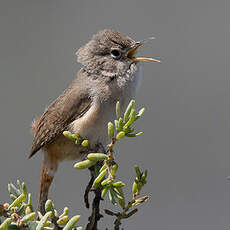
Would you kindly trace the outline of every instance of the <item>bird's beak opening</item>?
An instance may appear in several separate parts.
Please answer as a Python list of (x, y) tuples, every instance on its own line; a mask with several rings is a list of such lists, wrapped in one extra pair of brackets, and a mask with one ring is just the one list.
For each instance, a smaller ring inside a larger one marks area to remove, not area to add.
[(145, 43), (149, 41), (150, 40), (155, 39), (152, 37), (149, 38), (141, 41), (136, 42), (132, 49), (128, 52), (127, 57), (128, 58), (136, 62), (148, 62), (148, 61), (152, 62), (156, 62), (160, 63), (162, 61), (153, 58), (141, 57), (135, 57), (134, 55), (137, 49)]

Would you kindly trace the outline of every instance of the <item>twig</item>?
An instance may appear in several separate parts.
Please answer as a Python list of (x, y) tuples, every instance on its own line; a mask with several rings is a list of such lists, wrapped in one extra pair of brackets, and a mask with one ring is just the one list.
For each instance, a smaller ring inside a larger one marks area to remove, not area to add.
[(110, 160), (114, 160), (113, 153), (113, 148), (117, 140), (116, 138), (112, 138), (111, 142), (108, 146), (108, 148), (109, 156)]
[(86, 208), (89, 208), (90, 207), (89, 202), (89, 196), (88, 198), (89, 194), (89, 193), (93, 184), (94, 180), (95, 179), (93, 174), (91, 170), (90, 169), (91, 174), (91, 178), (85, 190), (84, 196), (84, 200)]
[(137, 208), (131, 211), (125, 215), (124, 216), (123, 218), (125, 219), (130, 217), (135, 214), (138, 210)]
[(88, 218), (89, 222), (86, 227), (86, 230), (98, 230), (97, 225), (98, 221), (104, 216), (100, 214), (100, 201), (102, 200), (101, 195), (101, 190), (99, 189), (95, 189), (94, 191), (95, 195), (92, 206), (92, 212), (90, 217)]
[(100, 166), (101, 166), (101, 162), (98, 162), (98, 163), (90, 168), (88, 169), (90, 170), (91, 178), (86, 188), (84, 196), (84, 199), (86, 207), (89, 208), (89, 200), (88, 196), (90, 191), (94, 191), (95, 196), (92, 205), (92, 212), (88, 219), (89, 221), (89, 222), (86, 227), (86, 230), (96, 230), (98, 229), (97, 226), (98, 221), (104, 216), (100, 214), (100, 201), (102, 200), (101, 195), (101, 189), (99, 188), (91, 190), (94, 181), (95, 179), (95, 167), (99, 165)]
[(113, 211), (106, 209), (104, 209), (104, 211), (107, 215), (116, 216), (118, 217), (120, 215), (119, 211), (118, 213), (114, 213)]
[(135, 201), (136, 198), (133, 198), (123, 210), (123, 212), (122, 213), (118, 213), (120, 214), (115, 216), (117, 216), (117, 218), (114, 223), (114, 230), (119, 230), (120, 228), (122, 218), (123, 219), (129, 218), (130, 217), (135, 214), (138, 210), (137, 208), (128, 213), (126, 213), (132, 206), (132, 205)]
[[(90, 207), (89, 200), (89, 192), (90, 192), (95, 178), (94, 171), (94, 166), (90, 168), (89, 167), (91, 178), (85, 190), (84, 197), (84, 199), (85, 205), (87, 209)], [(106, 155), (106, 151), (104, 147), (101, 143), (97, 143), (99, 144), (97, 145), (95, 150), (92, 150), (93, 153), (94, 151), (97, 152), (100, 148)], [(100, 164), (98, 161), (97, 165)]]

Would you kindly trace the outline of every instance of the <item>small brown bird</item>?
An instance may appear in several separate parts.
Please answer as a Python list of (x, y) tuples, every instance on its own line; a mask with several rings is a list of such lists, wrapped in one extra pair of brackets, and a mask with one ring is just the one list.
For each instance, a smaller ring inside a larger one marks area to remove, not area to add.
[(39, 197), (38, 202), (38, 209), (44, 214), (44, 205), (48, 197), (48, 192), (59, 163), (65, 160), (75, 160), (84, 158), (89, 151), (88, 149), (76, 144), (62, 135), (63, 131), (67, 130), (73, 133), (77, 133), (89, 140), (91, 148), (97, 150), (99, 145), (104, 146), (108, 143), (107, 136), (107, 123), (114, 119), (114, 110), (116, 102), (120, 101), (122, 111), (128, 103), (135, 95), (141, 79), (141, 67), (140, 62), (147, 61), (160, 62), (151, 58), (135, 57), (134, 55), (137, 48), (146, 42), (144, 41), (137, 42), (126, 36), (114, 30), (101, 30), (85, 45), (77, 51), (78, 60), (83, 66), (78, 73), (76, 77), (66, 90), (52, 103), (49, 106), (40, 117), (35, 120), (32, 125), (32, 131), (34, 134), (34, 138), (29, 158), (30, 158), (38, 151), (42, 149), (44, 153), (44, 157), (40, 181)]

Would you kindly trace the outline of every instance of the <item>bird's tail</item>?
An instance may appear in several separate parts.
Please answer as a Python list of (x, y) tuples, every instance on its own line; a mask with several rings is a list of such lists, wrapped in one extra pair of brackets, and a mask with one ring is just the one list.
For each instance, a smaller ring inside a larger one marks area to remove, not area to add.
[(42, 214), (43, 216), (45, 213), (45, 204), (48, 198), (48, 194), (50, 186), (53, 180), (54, 175), (51, 171), (47, 166), (45, 162), (46, 161), (43, 161), (41, 173), (40, 180), (39, 194), (38, 199), (38, 209)]

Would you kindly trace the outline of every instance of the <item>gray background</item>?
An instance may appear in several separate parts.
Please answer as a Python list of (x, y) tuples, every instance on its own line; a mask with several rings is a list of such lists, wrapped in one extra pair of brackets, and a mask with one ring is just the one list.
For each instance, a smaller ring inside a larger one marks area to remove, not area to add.
[[(149, 168), (149, 181), (143, 192), (152, 196), (149, 202), (142, 206), (136, 216), (124, 222), (125, 229), (191, 230), (197, 229), (208, 230), (226, 230), (230, 228), (230, 182), (226, 179), (230, 174), (230, 79), (229, 74), (230, 44), (230, 18), (229, 14), (230, 0), (154, 0), (113, 0), (82, 1), (72, 0), (26, 0), (0, 0), (0, 103), (1, 107), (0, 132), (1, 159), (0, 164), (0, 188), (1, 202), (8, 201), (7, 182), (15, 182), (17, 178), (23, 178), (32, 194), (35, 205), (42, 158), (41, 152), (30, 160), (26, 159), (31, 145), (30, 126), (32, 119), (43, 112), (44, 108), (62, 92), (72, 80), (80, 67), (74, 55), (76, 49), (88, 41), (95, 32), (104, 28), (114, 28), (138, 40), (153, 35), (157, 38), (142, 48), (141, 52), (147, 56), (162, 58), (162, 64), (145, 64), (143, 81), (137, 97), (137, 105), (148, 107), (143, 120), (138, 122), (137, 127), (146, 133), (135, 140), (131, 139), (121, 141), (117, 158), (120, 163), (120, 173), (127, 184), (134, 174), (132, 166), (137, 163), (143, 168)], [(71, 214), (82, 214), (80, 223), (85, 224), (88, 214), (82, 203), (82, 195), (89, 173), (75, 171), (70, 162), (61, 164), (52, 187), (51, 196), (59, 210), (66, 205), (71, 206)], [(113, 222), (111, 216), (108, 222)], [(99, 229), (106, 229), (104, 225)]]

